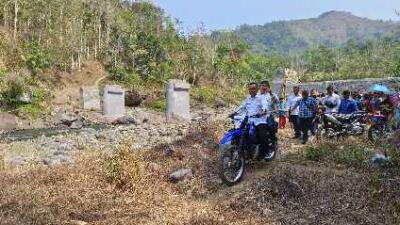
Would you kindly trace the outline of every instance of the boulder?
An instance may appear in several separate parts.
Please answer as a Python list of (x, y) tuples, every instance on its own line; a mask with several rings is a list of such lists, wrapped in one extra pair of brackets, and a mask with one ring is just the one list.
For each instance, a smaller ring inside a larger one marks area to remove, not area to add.
[(27, 93), (23, 93), (18, 99), (19, 101), (20, 102), (24, 104), (29, 104), (33, 102), (33, 100), (32, 95)]
[(87, 225), (88, 223), (84, 221), (78, 220), (72, 220), (71, 219), (70, 224), (75, 225)]
[(374, 154), (370, 160), (370, 163), (375, 166), (384, 166), (388, 164), (389, 162), (390, 164), (390, 159), (384, 155), (379, 153), (375, 153), (377, 154)]
[(193, 177), (193, 173), (192, 169), (180, 169), (170, 174), (169, 178), (171, 182), (178, 182), (185, 179), (185, 178), (189, 178)]
[(64, 113), (66, 114), (62, 114), (60, 119), (61, 123), (65, 125), (70, 126), (76, 121), (79, 119), (78, 115), (77, 115), (73, 113)]
[(140, 95), (140, 94), (135, 91), (126, 91), (125, 94), (125, 106), (132, 107), (138, 107), (143, 102), (144, 98), (144, 97)]
[(218, 108), (223, 108), (227, 106), (227, 104), (222, 98), (218, 97), (216, 97), (215, 100), (215, 107)]
[(135, 118), (128, 116), (122, 116), (124, 117), (120, 117), (113, 121), (112, 124), (117, 125), (124, 125), (133, 124), (137, 124), (136, 120), (135, 119)]
[(1, 113), (0, 111), (0, 132), (1, 130), (8, 131), (13, 130), (17, 128), (18, 127), (17, 118), (15, 115), (8, 113)]
[(74, 121), (70, 126), (70, 128), (75, 129), (80, 129), (82, 128), (84, 124), (83, 125), (83, 121), (78, 119), (79, 120)]
[(164, 153), (166, 156), (171, 156), (175, 153), (175, 149), (174, 146), (170, 145), (169, 145), (165, 148)]

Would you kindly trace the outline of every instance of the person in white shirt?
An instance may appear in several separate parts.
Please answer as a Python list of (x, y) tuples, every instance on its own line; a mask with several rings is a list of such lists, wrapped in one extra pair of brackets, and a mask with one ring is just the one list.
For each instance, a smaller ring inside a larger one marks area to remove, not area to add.
[(264, 81), (260, 82), (260, 91), (258, 95), (259, 97), (263, 99), (263, 101), (267, 104), (266, 107), (268, 110), (267, 114), (266, 114), (265, 118), (268, 118), (271, 114), (272, 111), (276, 110), (275, 107), (276, 107), (279, 100), (277, 95), (273, 93), (272, 92), (268, 81)]
[(325, 112), (328, 113), (338, 113), (341, 101), (341, 100), (340, 96), (334, 93), (334, 87), (333, 85), (329, 85), (327, 88), (327, 94), (322, 100), (322, 104), (325, 108)]
[(300, 90), (299, 86), (294, 86), (293, 89), (293, 94), (290, 95), (287, 100), (286, 107), (286, 111), (288, 111), (289, 115), (289, 122), (292, 123), (295, 135), (294, 138), (300, 138), (301, 134), (299, 123), (298, 114), (299, 116), (299, 107), (294, 107), (298, 101), (300, 101), (302, 97), (299, 92), (300, 92)]
[(275, 146), (278, 140), (276, 135), (277, 131), (277, 127), (274, 126), (275, 120), (274, 116), (270, 113), (273, 111), (276, 111), (277, 104), (279, 100), (277, 95), (273, 93), (272, 92), (268, 81), (264, 81), (260, 82), (260, 92), (258, 95), (263, 101), (264, 104), (267, 104), (263, 107), (267, 109), (267, 113), (264, 117), (265, 121), (267, 121), (268, 129), (268, 134), (270, 138), (273, 145)]
[(248, 84), (249, 97), (247, 97), (236, 112), (240, 111), (244, 111), (249, 117), (250, 115), (249, 121), (253, 123), (256, 127), (256, 131), (257, 141), (260, 145), (261, 148), (264, 152), (264, 154), (268, 153), (268, 145), (267, 141), (268, 135), (267, 121), (263, 115), (268, 111), (267, 104), (264, 100), (257, 95), (258, 91), (258, 84), (254, 82)]

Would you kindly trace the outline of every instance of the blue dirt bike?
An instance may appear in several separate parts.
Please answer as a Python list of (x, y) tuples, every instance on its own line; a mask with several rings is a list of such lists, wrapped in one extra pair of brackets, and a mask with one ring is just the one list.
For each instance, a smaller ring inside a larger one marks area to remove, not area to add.
[(220, 161), (220, 177), (224, 183), (230, 186), (237, 184), (242, 178), (244, 174), (246, 162), (250, 162), (259, 160), (272, 161), (275, 157), (278, 150), (276, 141), (272, 141), (271, 135), (268, 135), (268, 149), (260, 149), (260, 145), (256, 142), (256, 129), (254, 123), (249, 122), (249, 118), (255, 118), (258, 116), (242, 116), (233, 114), (230, 118), (233, 120), (234, 128), (228, 131), (220, 141), (219, 144), (221, 154)]

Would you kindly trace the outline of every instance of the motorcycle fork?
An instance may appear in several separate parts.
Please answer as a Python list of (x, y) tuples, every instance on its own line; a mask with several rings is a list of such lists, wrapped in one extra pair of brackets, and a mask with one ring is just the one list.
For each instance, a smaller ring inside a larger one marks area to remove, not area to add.
[(240, 139), (240, 154), (246, 159), (250, 158), (249, 146), (249, 128), (246, 127), (244, 130), (243, 134)]

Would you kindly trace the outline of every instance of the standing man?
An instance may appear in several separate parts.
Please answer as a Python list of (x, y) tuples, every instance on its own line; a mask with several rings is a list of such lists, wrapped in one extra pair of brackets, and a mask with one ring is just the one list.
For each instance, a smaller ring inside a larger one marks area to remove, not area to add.
[(344, 92), (343, 90), (343, 98), (341, 101), (339, 108), (339, 114), (351, 114), (357, 112), (358, 110), (356, 101), (350, 98), (350, 92), (349, 90), (345, 90)]
[(335, 93), (335, 89), (333, 85), (329, 85), (327, 88), (327, 95), (322, 99), (322, 103), (323, 105), (326, 109), (325, 113), (338, 113), (338, 112), (340, 105), (341, 99), (340, 101), (340, 96)]
[(295, 104), (302, 98), (300, 94), (299, 93), (300, 89), (299, 86), (294, 86), (293, 89), (293, 94), (291, 94), (288, 98), (286, 106), (286, 111), (288, 111), (289, 115), (289, 122), (291, 122), (292, 123), (295, 135), (294, 138), (300, 138), (301, 133), (300, 132), (300, 128), (298, 118), (299, 112), (299, 108), (298, 106), (294, 107)]
[(267, 122), (263, 114), (268, 113), (267, 103), (261, 98), (257, 95), (258, 91), (258, 84), (254, 82), (248, 83), (249, 96), (241, 105), (237, 111), (244, 111), (250, 116), (257, 116), (254, 118), (249, 118), (249, 122), (253, 122), (256, 127), (256, 131), (257, 141), (259, 143), (262, 150), (267, 155), (268, 146), (267, 139), (268, 131)]
[(318, 107), (317, 102), (314, 98), (310, 97), (309, 98), (309, 94), (307, 90), (303, 90), (302, 93), (302, 98), (293, 105), (292, 108), (299, 107), (299, 115), (298, 113), (300, 128), (301, 126), (302, 140), (302, 144), (306, 144), (308, 140), (308, 131), (312, 131), (312, 123)]

